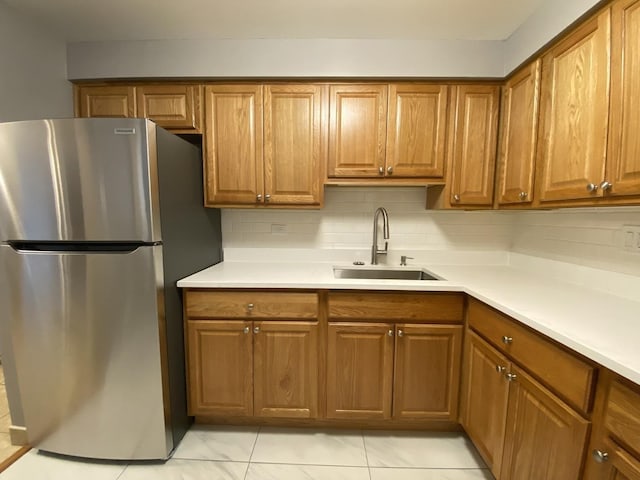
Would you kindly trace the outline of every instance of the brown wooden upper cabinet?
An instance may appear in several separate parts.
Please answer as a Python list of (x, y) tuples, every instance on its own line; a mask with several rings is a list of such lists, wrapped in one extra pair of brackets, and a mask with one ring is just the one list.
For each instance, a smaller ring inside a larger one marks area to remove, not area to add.
[(80, 86), (76, 88), (76, 116), (81, 117), (120, 117), (127, 118), (136, 117), (135, 88), (131, 86), (114, 86)]
[(355, 85), (331, 85), (330, 90), (330, 112), (329, 116), (330, 128), (329, 137), (330, 141), (329, 150), (328, 177), (376, 177), (385, 175), (385, 160), (387, 105), (387, 85)]
[(448, 194), (443, 199), (443, 207), (484, 208), (491, 207), (493, 203), (493, 194), (497, 139), (499, 96), (499, 85), (460, 85), (452, 87), (449, 146), (449, 156)]
[(76, 88), (76, 117), (104, 117), (149, 118), (162, 127), (178, 133), (201, 133), (201, 86), (197, 85), (177, 84), (151, 85), (108, 85), (104, 86), (90, 85), (81, 85)]
[(385, 175), (399, 177), (419, 177), (442, 178), (444, 174), (446, 143), (446, 130), (448, 99), (448, 86), (433, 84), (390, 84), (389, 89), (389, 103)]
[(604, 181), (600, 184), (600, 188), (608, 198), (629, 195), (640, 195), (640, 137), (638, 133), (640, 129), (640, 119), (638, 113), (640, 109), (640, 0), (619, 0), (612, 5), (612, 50), (614, 54), (611, 69), (611, 96), (607, 167)]
[(587, 21), (550, 49), (542, 58), (541, 130), (537, 151), (538, 187), (538, 200), (542, 203), (599, 197), (604, 189), (609, 109), (610, 32), (610, 9), (608, 8)]
[(326, 113), (326, 87), (308, 84), (284, 85), (248, 85), (213, 85), (205, 87), (205, 102), (206, 124), (205, 135), (206, 157), (206, 183), (205, 204), (209, 206), (240, 206), (245, 205), (264, 206), (279, 205), (320, 207), (322, 200), (322, 183), (326, 154), (326, 128), (321, 120)]
[(541, 62), (539, 59), (525, 67), (508, 80), (503, 88), (502, 105), (502, 115), (500, 129), (500, 146), (497, 170), (497, 201), (498, 205), (521, 204), (529, 205), (533, 198), (536, 145), (538, 130)]

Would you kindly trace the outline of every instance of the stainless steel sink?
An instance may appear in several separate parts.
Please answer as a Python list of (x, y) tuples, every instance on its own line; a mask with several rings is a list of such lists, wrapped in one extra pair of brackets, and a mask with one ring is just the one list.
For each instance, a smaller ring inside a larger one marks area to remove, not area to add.
[(334, 277), (341, 279), (381, 279), (404, 280), (444, 280), (427, 271), (422, 269), (392, 268), (343, 267), (334, 267)]

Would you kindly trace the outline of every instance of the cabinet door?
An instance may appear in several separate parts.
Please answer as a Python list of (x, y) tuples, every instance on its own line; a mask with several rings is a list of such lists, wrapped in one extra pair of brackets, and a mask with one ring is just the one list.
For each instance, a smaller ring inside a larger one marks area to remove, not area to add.
[(329, 323), (328, 329), (327, 376), (327, 418), (365, 419), (389, 419), (391, 415), (393, 360), (393, 344), (394, 328), (393, 324), (375, 323)]
[(461, 424), (488, 465), (496, 478), (500, 478), (500, 472), (504, 440), (508, 401), (509, 385), (504, 376), (510, 367), (509, 361), (502, 355), (472, 331), (468, 331), (465, 340), (465, 345), (462, 392), (461, 397)]
[(131, 86), (78, 86), (77, 97), (76, 114), (80, 117), (121, 117), (128, 118), (136, 116), (135, 88)]
[(251, 321), (193, 321), (187, 321), (188, 342), (189, 415), (218, 415), (249, 416), (253, 414), (252, 367), (252, 346)]
[(452, 97), (453, 106), (452, 111), (453, 125), (451, 130), (450, 165), (452, 169), (450, 200), (450, 205), (491, 206), (493, 202), (493, 194), (497, 138), (497, 129), (499, 94), (499, 87), (488, 85), (461, 85), (454, 88), (455, 93)]
[(205, 87), (205, 110), (206, 116), (205, 139), (205, 167), (206, 181), (205, 204), (210, 205), (239, 204), (254, 204), (262, 201), (263, 187), (262, 85), (215, 85)]
[(322, 117), (326, 114), (326, 102), (325, 87), (316, 85), (266, 85), (264, 92), (265, 96), (264, 113), (264, 154), (265, 200), (275, 204), (319, 205), (322, 199), (323, 167), (326, 163), (326, 134)]
[(137, 108), (138, 116), (151, 119), (159, 125), (168, 129), (178, 130), (188, 132), (199, 132), (201, 123), (200, 92), (201, 87), (193, 85), (144, 85), (136, 87)]
[(539, 196), (541, 202), (597, 197), (601, 195), (600, 188), (596, 189), (604, 179), (606, 154), (609, 104), (610, 25), (610, 14), (608, 9), (584, 23), (569, 36), (554, 46), (543, 58), (542, 72), (541, 131), (537, 156)]
[(498, 204), (530, 203), (533, 197), (534, 175), (534, 167), (538, 126), (540, 86), (540, 73), (541, 61), (537, 60), (521, 71), (508, 81), (503, 89), (500, 153), (498, 159), (498, 182), (497, 198)]
[(586, 442), (589, 423), (551, 393), (518, 368), (512, 366), (511, 373), (517, 376), (510, 384), (509, 401), (503, 461), (500, 476), (501, 480), (579, 480)]
[(444, 169), (446, 145), (446, 131), (448, 100), (448, 85), (392, 84), (389, 88), (389, 117), (387, 133), (386, 173), (395, 177), (423, 177), (440, 178), (444, 176)]
[(393, 416), (397, 419), (428, 419), (457, 421), (457, 415), (460, 369), (462, 326), (440, 325), (415, 325), (401, 324), (396, 326), (395, 365), (393, 392)]
[(619, 446), (615, 444), (612, 440), (607, 439), (606, 446), (607, 446), (608, 460), (606, 463), (608, 470), (608, 475), (602, 479), (604, 480), (640, 480), (640, 462), (630, 454)]
[(384, 175), (386, 138), (387, 98), (387, 85), (335, 85), (330, 87), (330, 125), (328, 177), (375, 177)]
[(612, 186), (604, 192), (611, 195), (640, 195), (640, 137), (637, 133), (640, 129), (640, 119), (638, 115), (640, 108), (640, 31), (640, 0), (620, 0), (612, 4), (612, 50), (615, 54), (611, 72), (611, 100), (608, 161), (606, 180)]
[(283, 322), (267, 321), (254, 323), (254, 411), (256, 416), (269, 417), (284, 417), (313, 418), (317, 417), (318, 385), (318, 353), (317, 324), (308, 322)]

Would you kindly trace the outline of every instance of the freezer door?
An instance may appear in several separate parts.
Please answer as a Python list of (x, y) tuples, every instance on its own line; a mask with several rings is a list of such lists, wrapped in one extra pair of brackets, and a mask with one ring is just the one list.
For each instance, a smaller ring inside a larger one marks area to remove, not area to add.
[(155, 142), (155, 124), (143, 119), (124, 119), (94, 118), (27, 121), (0, 124), (0, 241), (15, 240), (87, 241), (160, 241)]
[(164, 398), (168, 394), (164, 366), (164, 350), (161, 275), (162, 247), (140, 247), (129, 253), (70, 253), (17, 251), (8, 245), (0, 245), (0, 333), (3, 342), (11, 341), (15, 357), (5, 359), (14, 363), (29, 442), (34, 447), (47, 451), (77, 456), (107, 459), (165, 459), (174, 446), (166, 420), (170, 412)]

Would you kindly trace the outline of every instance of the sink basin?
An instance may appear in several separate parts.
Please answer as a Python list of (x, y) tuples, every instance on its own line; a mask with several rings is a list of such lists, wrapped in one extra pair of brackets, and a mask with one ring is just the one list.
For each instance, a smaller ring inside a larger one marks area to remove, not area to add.
[(381, 279), (404, 280), (442, 280), (442, 279), (423, 269), (397, 268), (378, 268), (356, 267), (334, 267), (334, 277), (341, 279)]

